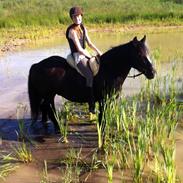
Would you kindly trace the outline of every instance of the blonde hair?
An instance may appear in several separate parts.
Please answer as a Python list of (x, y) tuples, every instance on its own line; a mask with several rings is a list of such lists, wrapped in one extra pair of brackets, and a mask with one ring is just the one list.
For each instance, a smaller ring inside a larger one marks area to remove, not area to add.
[(73, 29), (76, 31), (78, 38), (82, 38), (83, 34), (83, 32), (81, 28), (82, 27), (75, 25), (77, 26), (73, 26)]

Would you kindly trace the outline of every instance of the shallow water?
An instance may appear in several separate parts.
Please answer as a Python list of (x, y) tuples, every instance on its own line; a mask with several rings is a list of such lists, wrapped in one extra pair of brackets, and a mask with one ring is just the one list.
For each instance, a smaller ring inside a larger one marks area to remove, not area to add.
[[(18, 128), (16, 117), (17, 119), (17, 108), (21, 108), (23, 111), (22, 117), (27, 118), (26, 123), (26, 127), (29, 126), (30, 122), (29, 108), (27, 92), (27, 78), (30, 67), (33, 63), (36, 63), (43, 59), (53, 55), (58, 55), (64, 57), (66, 57), (69, 52), (68, 45), (64, 37), (60, 37), (60, 39), (54, 40), (52, 42), (36, 44), (31, 47), (18, 50), (18, 51), (9, 53), (1, 58), (0, 59), (0, 128), (0, 136), (2, 135), (4, 139), (9, 140), (16, 139), (16, 134), (15, 132)], [(176, 73), (176, 77), (178, 82), (182, 83), (183, 77), (182, 68), (183, 70), (183, 32), (178, 32), (176, 33), (170, 33), (148, 34), (147, 39), (150, 49), (150, 51), (156, 53), (156, 58), (161, 61), (167, 61), (162, 64), (158, 62), (153, 62), (156, 66), (157, 72), (157, 76), (164, 76), (168, 74), (172, 69), (173, 63), (177, 61)], [(116, 33), (92, 33), (92, 39), (100, 49), (104, 52), (112, 47), (126, 42), (133, 38), (136, 34)], [(145, 76), (141, 76), (135, 79), (127, 78), (123, 86), (123, 92), (126, 96), (131, 95), (139, 91), (145, 80)], [(177, 160), (178, 173), (181, 174), (183, 167), (183, 163), (181, 158), (183, 151), (182, 149), (183, 145), (183, 132), (180, 127), (178, 131), (177, 154), (176, 158)], [(11, 178), (10, 182), (18, 177), (16, 176)], [(138, 34), (139, 39), (144, 35)], [(130, 74), (131, 76), (134, 73), (133, 69)], [(40, 151), (40, 158), (42, 155), (42, 151)], [(23, 175), (22, 170), (19, 176)]]

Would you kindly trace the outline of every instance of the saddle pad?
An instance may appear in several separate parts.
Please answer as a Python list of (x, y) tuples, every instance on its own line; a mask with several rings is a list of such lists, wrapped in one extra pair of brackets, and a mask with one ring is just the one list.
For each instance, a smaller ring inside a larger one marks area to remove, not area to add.
[(74, 60), (73, 56), (70, 54), (66, 57), (68, 58), (66, 59), (68, 64), (73, 68), (77, 70), (77, 72), (83, 76), (82, 74), (77, 67)]
[[(100, 64), (99, 63), (99, 59), (95, 57), (91, 57), (88, 63), (89, 66), (94, 76), (98, 73)], [(73, 57), (70, 53), (67, 57), (67, 59), (66, 59), (68, 64), (72, 67), (77, 70), (77, 72), (81, 74), (83, 76), (82, 74), (76, 65)]]

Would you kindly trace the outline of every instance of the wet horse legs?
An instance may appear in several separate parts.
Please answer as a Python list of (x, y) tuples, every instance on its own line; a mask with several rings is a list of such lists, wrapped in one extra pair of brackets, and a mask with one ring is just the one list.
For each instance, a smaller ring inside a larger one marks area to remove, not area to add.
[(55, 117), (55, 113), (54, 115), (55, 111), (54, 98), (55, 97), (51, 97), (49, 98), (45, 98), (41, 105), (42, 119), (43, 125), (44, 123), (45, 128), (47, 128), (46, 121), (47, 123), (48, 118), (54, 123), (54, 127), (56, 132), (59, 128), (57, 121)]

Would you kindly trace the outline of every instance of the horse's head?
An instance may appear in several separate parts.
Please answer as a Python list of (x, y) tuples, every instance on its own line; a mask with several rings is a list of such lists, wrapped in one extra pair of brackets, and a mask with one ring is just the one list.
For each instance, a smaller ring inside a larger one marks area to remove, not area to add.
[(138, 42), (137, 38), (136, 36), (131, 42), (132, 46), (131, 56), (130, 54), (131, 59), (131, 63), (132, 67), (136, 69), (140, 72), (144, 74), (148, 79), (153, 79), (155, 75), (156, 72), (152, 65), (149, 55), (148, 49), (145, 43), (146, 39), (146, 36), (145, 36), (139, 41)]

